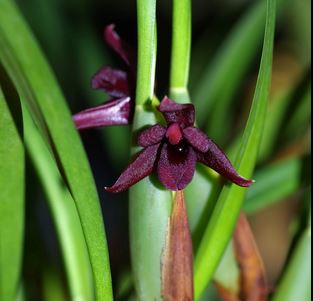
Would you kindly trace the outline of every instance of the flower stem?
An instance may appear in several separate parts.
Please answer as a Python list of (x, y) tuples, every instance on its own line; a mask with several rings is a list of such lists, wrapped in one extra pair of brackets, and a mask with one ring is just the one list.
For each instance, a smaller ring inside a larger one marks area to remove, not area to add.
[[(161, 258), (166, 236), (167, 224), (171, 208), (171, 196), (168, 191), (160, 189), (151, 177), (146, 177), (130, 189), (129, 198), (130, 243), (133, 275), (137, 295), (136, 300), (144, 301), (149, 300), (161, 301)], [(133, 133), (145, 126), (156, 123), (156, 116), (151, 106), (144, 106), (147, 102), (152, 100), (154, 87), (156, 49), (155, 10), (156, 0), (137, 0), (138, 32), (138, 58), (137, 75), (136, 106), (133, 125)], [(139, 148), (133, 147), (131, 152), (136, 152)]]
[(156, 51), (156, 33), (155, 35), (156, 17), (155, 15), (156, 11), (156, 0), (137, 0), (138, 36), (138, 54), (137, 77), (136, 98), (136, 105), (142, 105), (152, 99), (154, 90), (155, 71)]
[(170, 74), (170, 96), (174, 99), (179, 102), (184, 102), (189, 101), (189, 96), (187, 88), (189, 72), (190, 57), (191, 39), (191, 0), (173, 0), (173, 16), (172, 39), (171, 69)]

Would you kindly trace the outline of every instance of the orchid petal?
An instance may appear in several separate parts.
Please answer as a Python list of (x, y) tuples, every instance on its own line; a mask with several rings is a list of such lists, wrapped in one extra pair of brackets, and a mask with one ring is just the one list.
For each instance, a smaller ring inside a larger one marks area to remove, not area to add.
[(162, 147), (158, 164), (157, 169), (158, 176), (160, 181), (167, 189), (174, 190), (181, 190), (185, 188), (188, 183), (192, 180), (194, 174), (195, 168), (196, 159), (196, 155), (194, 151), (191, 146), (185, 145), (180, 148), (180, 146), (174, 146), (164, 143)]
[(173, 101), (167, 97), (164, 97), (159, 106), (158, 109), (163, 114), (165, 118), (167, 123), (179, 123), (183, 128), (191, 126), (193, 126), (195, 118), (195, 113), (194, 106), (191, 104), (179, 104)]
[(197, 150), (204, 153), (208, 151), (209, 149), (210, 143), (209, 139), (210, 140), (205, 133), (203, 133), (200, 129), (193, 127), (188, 127), (183, 130), (183, 133), (184, 137), (190, 145), (191, 145)]
[(103, 90), (108, 93), (111, 97), (116, 98), (124, 97), (130, 95), (129, 88), (129, 83), (128, 74), (125, 72), (120, 70), (114, 69), (108, 66), (103, 66), (92, 78), (91, 84), (93, 89), (99, 89)]
[(73, 116), (74, 121), (77, 129), (82, 129), (93, 128), (112, 125), (126, 125), (130, 123), (131, 116), (132, 114), (131, 101), (130, 97), (123, 97), (125, 98), (116, 99), (109, 101), (105, 103), (89, 109), (87, 109), (78, 113)]
[(236, 184), (243, 187), (248, 187), (253, 184), (253, 180), (246, 179), (238, 174), (233, 166), (227, 157), (221, 149), (209, 138), (209, 150), (205, 153), (197, 152), (197, 160), (211, 168), (227, 179)]
[(156, 145), (149, 146), (142, 151), (138, 156), (124, 171), (120, 176), (113, 186), (105, 188), (107, 191), (117, 193), (125, 190), (139, 181), (150, 174), (153, 170), (154, 164), (158, 154), (159, 144), (154, 144)]
[(158, 124), (155, 125), (141, 132), (138, 136), (137, 142), (139, 146), (145, 147), (158, 143), (160, 143), (164, 136), (166, 132), (166, 129), (162, 126)]
[(135, 60), (135, 53), (133, 49), (125, 42), (119, 36), (114, 29), (116, 25), (112, 24), (105, 27), (104, 36), (105, 39), (109, 46), (123, 59), (126, 64), (134, 69), (136, 67)]

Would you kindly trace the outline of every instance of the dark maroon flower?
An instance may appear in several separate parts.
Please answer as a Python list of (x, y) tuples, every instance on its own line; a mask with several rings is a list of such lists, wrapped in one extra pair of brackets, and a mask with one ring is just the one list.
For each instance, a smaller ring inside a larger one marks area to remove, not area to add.
[(135, 52), (123, 41), (120, 38), (114, 30), (114, 25), (108, 25), (104, 31), (104, 38), (107, 43), (122, 59), (126, 65), (128, 71), (125, 71), (114, 69), (109, 66), (102, 67), (93, 77), (91, 83), (93, 89), (99, 89), (105, 91), (110, 97), (109, 101), (103, 104), (82, 111), (74, 115), (73, 117), (75, 124), (78, 129), (84, 129), (112, 125), (124, 125), (129, 124), (132, 116), (133, 107), (132, 100), (135, 90), (135, 73), (136, 65)]
[(144, 148), (134, 161), (124, 171), (113, 186), (106, 188), (109, 192), (120, 192), (125, 190), (145, 177), (155, 170), (161, 183), (168, 189), (173, 190), (183, 190), (192, 179), (195, 169), (196, 161), (200, 162), (208, 166), (232, 182), (240, 186), (245, 187), (250, 186), (253, 182), (242, 177), (238, 174), (222, 150), (200, 130), (194, 127), (195, 113), (193, 104), (179, 104), (166, 97), (162, 101), (158, 109), (164, 116), (167, 124), (167, 127), (157, 124), (141, 132), (138, 137), (138, 144)]

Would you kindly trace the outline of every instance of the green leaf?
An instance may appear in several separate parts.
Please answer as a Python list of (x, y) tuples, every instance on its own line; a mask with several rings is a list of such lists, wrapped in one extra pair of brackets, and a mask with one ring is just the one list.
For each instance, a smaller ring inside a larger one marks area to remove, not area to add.
[[(299, 136), (303, 137), (310, 124), (311, 114), (311, 82), (307, 72), (304, 72), (302, 78), (293, 85), (286, 87), (284, 87), (274, 93), (271, 97), (265, 123), (261, 146), (259, 155), (258, 162), (264, 162), (265, 160), (269, 160), (276, 148), (280, 149), (290, 143), (294, 143)], [(236, 152), (239, 149), (242, 133), (238, 133), (240, 134), (235, 138), (227, 151), (228, 156), (231, 158), (235, 157)]]
[(294, 140), (298, 137), (302, 135), (310, 125), (311, 119), (311, 83), (304, 90), (303, 95), (301, 95), (300, 99), (297, 99), (297, 106), (293, 112), (293, 114), (289, 117), (286, 125), (283, 130), (282, 136), (282, 140)]
[(240, 293), (240, 272), (241, 272), (236, 259), (235, 252), (232, 239), (228, 245), (218, 266), (214, 275), (214, 281), (225, 289), (232, 295), (237, 297)]
[(277, 146), (283, 147), (288, 140), (295, 141), (296, 136), (304, 133), (310, 123), (311, 113), (311, 103), (310, 99), (311, 89), (311, 81), (306, 71), (302, 77), (302, 78), (293, 85), (286, 87), (275, 93), (270, 102), (265, 124), (264, 133), (261, 145), (259, 160), (264, 160), (270, 157)]
[(110, 269), (106, 239), (99, 201), (89, 165), (79, 137), (72, 121), (71, 115), (61, 92), (48, 64), (23, 19), (12, 1), (4, 0), (0, 2), (0, 59), (3, 63), (16, 87), (21, 98), (26, 101), (33, 117), (42, 132), (47, 131), (52, 142), (63, 171), (66, 182), (75, 201), (84, 233), (94, 277), (97, 300), (112, 300), (112, 293)]
[(124, 299), (132, 293), (134, 287), (133, 286), (133, 279), (131, 271), (127, 269), (120, 272), (118, 276), (117, 283), (115, 289), (115, 296), (117, 300)]
[(57, 232), (62, 252), (70, 288), (71, 296), (72, 300), (92, 300), (94, 296), (91, 268), (88, 255), (88, 252), (79, 218), (76, 208), (75, 203), (62, 178), (57, 167), (57, 163), (54, 160), (38, 130), (35, 126), (29, 113), (26, 107), (23, 107), (23, 110), (26, 146), (32, 161), (35, 167), (47, 197), (48, 202)]
[[(16, 119), (17, 124), (21, 122), (22, 118), (20, 104), (12, 102), (8, 105), (6, 102), (0, 86), (0, 181), (0, 275), (0, 300), (7, 301), (15, 300), (20, 283), (20, 278), (23, 249), (24, 227), (24, 149), (21, 135), (23, 135), (21, 128), (17, 128), (14, 119)], [(14, 117), (9, 109), (14, 110)]]
[(292, 49), (295, 53), (300, 63), (304, 66), (311, 65), (311, 1), (293, 1), (289, 7), (284, 17), (284, 21), (283, 26), (284, 30), (288, 31), (289, 35), (289, 39), (291, 40)]
[(22, 283), (21, 282), (17, 292), (15, 301), (25, 301), (26, 299), (25, 295), (25, 291)]
[(289, 89), (289, 91), (285, 91), (282, 95), (279, 95), (273, 98), (270, 103), (265, 123), (264, 129), (264, 133), (260, 149), (259, 160), (262, 161), (268, 158), (272, 155), (276, 142), (280, 132), (281, 126), (292, 98), (292, 89)]
[[(62, 281), (60, 276), (56, 270), (52, 268), (46, 267), (43, 273), (43, 300), (48, 301), (54, 301), (56, 300), (61, 301), (65, 301), (68, 299), (67, 298)], [(88, 299), (70, 299), (73, 300), (90, 300)]]
[[(208, 284), (221, 258), (230, 238), (242, 205), (246, 189), (233, 184), (229, 184), (223, 188), (204, 235), (195, 259), (195, 294), (196, 300), (198, 300)], [(259, 147), (263, 130), (270, 84), (273, 48), (275, 21), (276, 1), (267, 0), (267, 15), (263, 50), (259, 74), (254, 97), (249, 117), (242, 141), (241, 148), (237, 155), (235, 166), (240, 174), (246, 177), (251, 177), (256, 161)]]
[(296, 192), (299, 187), (301, 180), (301, 160), (298, 158), (293, 158), (267, 166), (256, 173), (254, 178), (256, 183), (249, 188), (247, 192), (243, 208), (246, 213), (251, 214), (287, 197)]
[(52, 64), (57, 62), (61, 70), (69, 75), (69, 71), (63, 62), (67, 45), (66, 33), (63, 15), (63, 10), (55, 3), (58, 1), (50, 1), (45, 3), (39, 0), (33, 0), (28, 2), (16, 0), (16, 2), (20, 8), (34, 33), (42, 44), (43, 48), (47, 51), (47, 55), (51, 58)]
[(292, 301), (296, 300), (307, 301), (311, 300), (311, 227), (310, 225), (302, 235), (293, 253), (289, 263), (275, 294), (272, 300), (275, 301)]

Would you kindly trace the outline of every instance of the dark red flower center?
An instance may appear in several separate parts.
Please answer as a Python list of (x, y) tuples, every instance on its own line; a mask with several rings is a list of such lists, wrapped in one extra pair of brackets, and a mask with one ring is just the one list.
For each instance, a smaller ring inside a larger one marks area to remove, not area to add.
[(171, 163), (174, 164), (179, 164), (185, 161), (188, 154), (189, 148), (189, 147), (185, 140), (183, 138), (178, 144), (174, 145), (168, 144), (168, 157)]
[(178, 143), (182, 140), (183, 136), (180, 126), (178, 123), (172, 123), (167, 129), (166, 133), (166, 137), (168, 140), (170, 144), (175, 145), (180, 144)]

